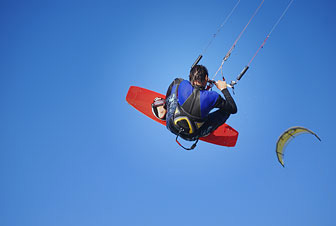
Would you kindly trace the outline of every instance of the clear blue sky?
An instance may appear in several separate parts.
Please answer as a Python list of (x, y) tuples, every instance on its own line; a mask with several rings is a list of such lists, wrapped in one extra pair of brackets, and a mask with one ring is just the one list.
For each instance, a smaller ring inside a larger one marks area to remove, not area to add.
[[(191, 66), (237, 1), (98, 1), (13, 1), (3, 0), (0, 6), (0, 226), (106, 226), (114, 225), (137, 226), (207, 225), (292, 226), (335, 226), (336, 188), (335, 86), (334, 65), (336, 23), (335, 4), (332, 0), (310, 1), (295, 0), (288, 12), (252, 64), (250, 70), (237, 86), (235, 98), (239, 111), (226, 122), (240, 132), (236, 147), (230, 148), (199, 142), (196, 151), (185, 152), (174, 142), (175, 136), (159, 124), (147, 118), (128, 105), (125, 99), (129, 86), (136, 85), (164, 93), (174, 77), (186, 77)], [(223, 69), (228, 81), (234, 79), (248, 62), (290, 0), (265, 0), (263, 7), (248, 28)], [(242, 0), (239, 6), (206, 53), (201, 61), (213, 76), (225, 54), (261, 0)], [(278, 137), (285, 129), (297, 125), (307, 127), (321, 136), (322, 143), (310, 135), (302, 135), (291, 142), (286, 149), (285, 169), (278, 163), (275, 153), (275, 145)]]

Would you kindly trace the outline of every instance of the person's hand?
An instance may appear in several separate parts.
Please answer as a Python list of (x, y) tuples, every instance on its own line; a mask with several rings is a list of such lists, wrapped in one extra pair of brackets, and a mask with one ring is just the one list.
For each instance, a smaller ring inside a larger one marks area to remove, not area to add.
[(162, 106), (158, 106), (157, 109), (159, 118), (162, 119), (164, 118), (167, 112), (167, 110)]
[(227, 83), (226, 82), (222, 80), (218, 80), (215, 84), (218, 89), (221, 90), (228, 88), (227, 87)]

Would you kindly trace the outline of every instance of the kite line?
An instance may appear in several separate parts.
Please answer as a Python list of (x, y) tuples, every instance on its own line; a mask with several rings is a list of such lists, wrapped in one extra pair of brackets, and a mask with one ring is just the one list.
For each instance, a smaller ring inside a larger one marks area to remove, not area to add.
[(238, 6), (240, 2), (240, 0), (238, 0), (238, 1), (227, 16), (220, 26), (217, 31), (210, 40), (207, 45), (202, 52), (198, 57), (193, 64), (191, 68), (198, 64), (201, 59), (202, 59), (203, 55), (204, 54), (205, 54), (207, 50), (210, 46), (220, 31), (224, 26), (232, 15), (235, 10)]

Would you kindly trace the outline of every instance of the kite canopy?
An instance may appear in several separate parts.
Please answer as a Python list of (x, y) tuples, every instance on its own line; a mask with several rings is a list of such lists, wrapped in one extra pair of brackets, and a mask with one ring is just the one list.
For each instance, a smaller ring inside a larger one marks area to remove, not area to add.
[(292, 127), (286, 130), (279, 138), (276, 145), (276, 153), (279, 161), (282, 166), (284, 166), (283, 157), (285, 148), (290, 141), (297, 136), (301, 134), (308, 133), (313, 134), (317, 139), (321, 141), (317, 134), (306, 128), (297, 126), (296, 127)]

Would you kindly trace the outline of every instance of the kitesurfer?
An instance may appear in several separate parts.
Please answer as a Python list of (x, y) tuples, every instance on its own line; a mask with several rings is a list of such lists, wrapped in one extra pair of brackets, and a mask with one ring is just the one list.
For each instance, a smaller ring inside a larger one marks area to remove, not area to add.
[[(210, 91), (206, 89), (208, 81), (208, 72), (205, 66), (201, 65), (196, 65), (190, 70), (189, 81), (177, 77), (170, 85), (166, 94), (166, 100), (158, 98), (153, 102), (153, 112), (160, 120), (166, 120), (167, 129), (176, 135), (181, 137), (186, 140), (193, 141), (197, 140), (201, 137), (207, 136), (221, 125), (225, 123), (231, 114), (235, 114), (237, 111), (237, 107), (234, 100), (228, 90), (226, 82), (222, 80), (217, 81), (215, 84), (217, 88), (221, 91), (224, 96), (224, 98), (218, 93), (214, 91)], [(214, 109), (218, 110), (211, 112)]]

